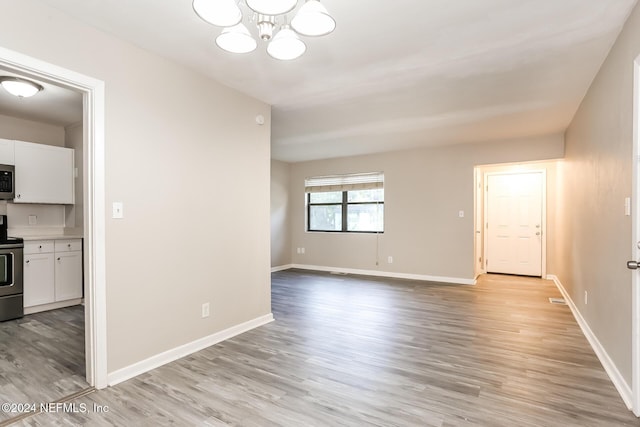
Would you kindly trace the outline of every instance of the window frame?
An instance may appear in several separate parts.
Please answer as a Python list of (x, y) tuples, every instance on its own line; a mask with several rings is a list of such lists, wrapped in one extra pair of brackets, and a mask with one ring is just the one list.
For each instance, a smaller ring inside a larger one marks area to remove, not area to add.
[[(384, 224), (384, 217), (381, 231), (348, 230), (348, 207), (351, 205), (374, 205), (378, 206), (382, 205), (384, 210), (384, 201), (362, 202), (348, 202), (348, 191), (357, 191), (359, 190), (342, 190), (342, 202), (324, 203), (311, 203), (311, 192), (306, 192), (306, 211), (307, 215), (306, 224), (306, 232), (329, 233), (345, 233), (368, 234), (384, 234), (385, 229)], [(311, 229), (311, 206), (341, 206), (342, 219), (341, 230), (319, 230)]]

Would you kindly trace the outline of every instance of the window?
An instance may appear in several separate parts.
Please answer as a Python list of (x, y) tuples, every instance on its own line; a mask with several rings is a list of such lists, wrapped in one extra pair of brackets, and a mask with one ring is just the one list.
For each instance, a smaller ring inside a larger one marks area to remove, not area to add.
[(378, 233), (384, 231), (384, 173), (368, 173), (362, 174), (316, 177), (305, 179), (305, 185), (307, 200), (307, 231), (342, 232), (361, 232)]

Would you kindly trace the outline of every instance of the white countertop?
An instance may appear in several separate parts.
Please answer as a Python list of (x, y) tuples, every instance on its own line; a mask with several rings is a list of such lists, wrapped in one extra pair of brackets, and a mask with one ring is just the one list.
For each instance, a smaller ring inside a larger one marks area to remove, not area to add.
[(26, 243), (26, 241), (53, 240), (61, 240), (76, 239), (80, 239), (84, 237), (81, 235), (27, 235), (23, 236), (9, 236), (12, 237), (22, 237)]

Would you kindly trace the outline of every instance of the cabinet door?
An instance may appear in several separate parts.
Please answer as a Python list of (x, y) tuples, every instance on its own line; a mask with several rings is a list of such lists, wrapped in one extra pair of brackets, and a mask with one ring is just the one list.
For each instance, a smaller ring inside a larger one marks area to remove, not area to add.
[(17, 141), (15, 141), (15, 203), (41, 203), (74, 204), (74, 149)]
[(82, 251), (75, 252), (55, 253), (55, 301), (62, 301), (77, 298), (81, 298), (83, 293), (82, 284)]
[(24, 306), (27, 307), (55, 302), (54, 271), (54, 253), (44, 253), (42, 254), (32, 254), (24, 256), (23, 282), (24, 284)]
[(0, 164), (11, 165), (15, 165), (14, 148), (14, 141), (12, 140), (0, 139)]

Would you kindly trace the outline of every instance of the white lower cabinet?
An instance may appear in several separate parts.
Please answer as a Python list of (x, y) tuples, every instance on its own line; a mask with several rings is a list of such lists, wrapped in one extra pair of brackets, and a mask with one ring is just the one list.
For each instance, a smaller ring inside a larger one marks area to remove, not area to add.
[(83, 295), (82, 254), (82, 239), (65, 239), (63, 240), (31, 241), (25, 242), (24, 255), (24, 303), (25, 309), (40, 306), (34, 309), (25, 310), (30, 313), (77, 304)]
[(54, 277), (54, 253), (42, 253), (40, 254), (30, 254), (24, 256), (24, 267), (23, 271), (24, 277), (24, 306), (27, 307), (51, 303), (55, 301)]

